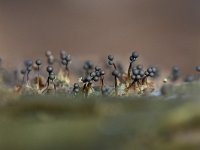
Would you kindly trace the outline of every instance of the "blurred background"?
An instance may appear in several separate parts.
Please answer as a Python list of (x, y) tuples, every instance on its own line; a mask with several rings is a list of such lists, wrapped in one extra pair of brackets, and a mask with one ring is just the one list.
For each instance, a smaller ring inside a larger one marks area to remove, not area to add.
[(24, 58), (34, 58), (41, 57), (45, 50), (52, 50), (55, 54), (59, 54), (60, 49), (64, 49), (73, 55), (73, 60), (79, 60), (80, 61), (89, 59), (94, 61), (98, 61), (110, 54), (116, 55), (116, 59), (121, 60), (124, 65), (127, 65), (129, 55), (134, 50), (138, 51), (141, 55), (140, 61), (146, 64), (158, 65), (164, 69), (168, 69), (175, 64), (183, 68), (185, 72), (192, 71), (195, 65), (200, 64), (200, 4), (200, 0), (111, 0), (24, 0), (0, 0), (0, 56), (4, 59), (5, 63), (8, 67), (16, 67)]

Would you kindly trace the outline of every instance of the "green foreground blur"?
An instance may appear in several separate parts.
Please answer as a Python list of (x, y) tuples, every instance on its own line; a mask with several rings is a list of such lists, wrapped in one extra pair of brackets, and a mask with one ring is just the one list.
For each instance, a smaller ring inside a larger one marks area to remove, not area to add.
[(77, 99), (68, 98), (64, 96), (24, 96), (16, 98), (13, 96), (7, 96), (4, 90), (1, 95), (2, 99), (0, 110), (0, 150), (60, 150), (71, 150), (75, 149), (80, 150), (152, 150), (200, 150), (200, 144), (200, 85), (185, 85), (173, 90), (167, 97), (156, 97), (150, 96), (122, 98), (102, 98), (92, 97), (88, 99), (77, 98)]

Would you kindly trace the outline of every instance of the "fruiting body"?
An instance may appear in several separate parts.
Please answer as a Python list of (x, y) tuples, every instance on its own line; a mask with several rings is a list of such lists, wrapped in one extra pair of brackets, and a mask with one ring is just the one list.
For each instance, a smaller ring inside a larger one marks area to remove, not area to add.
[(32, 66), (28, 66), (30, 67), (27, 67), (27, 71), (29, 72), (32, 71)]
[(113, 66), (115, 70), (116, 68), (117, 70), (116, 64), (114, 62), (114, 56), (110, 55), (108, 55), (108, 65)]
[(150, 77), (155, 77), (157, 70), (155, 67), (149, 67), (147, 70), (147, 71), (146, 75)]
[(47, 69), (47, 71), (49, 74), (53, 72), (53, 67), (52, 66), (48, 66)]
[(110, 55), (108, 55), (108, 57), (109, 61), (113, 61), (114, 60), (114, 56)]
[(51, 55), (47, 58), (49, 59), (47, 60), (49, 65), (53, 65), (55, 60), (53, 55)]
[[(29, 80), (29, 75), (32, 70), (32, 66), (33, 64), (32, 60), (27, 60), (24, 62), (25, 68), (26, 66), (26, 71), (20, 72), (23, 73), (24, 73), (24, 76), (26, 73), (27, 83)], [(25, 76), (23, 78), (23, 83), (25, 79)]]
[(96, 76), (92, 79), (96, 82), (99, 81), (99, 77)]
[(93, 63), (90, 61), (86, 61), (83, 66), (83, 70), (84, 69), (86, 73), (85, 74), (87, 75), (91, 73), (91, 71), (94, 67)]
[(173, 68), (172, 66), (171, 77), (172, 75), (171, 79), (173, 82), (177, 81), (180, 77), (181, 73), (179, 67), (175, 66)]
[(189, 83), (194, 81), (195, 79), (196, 78), (192, 75), (190, 75), (186, 76), (186, 78), (184, 80), (184, 82)]
[(74, 83), (74, 88), (79, 88), (79, 84), (78, 83)]
[(32, 66), (33, 63), (32, 60), (28, 60), (26, 61), (25, 62), (25, 66), (28, 67)]
[(53, 65), (55, 61), (55, 59), (51, 51), (49, 51), (49, 50), (45, 52), (45, 54), (47, 58), (47, 62), (49, 65)]
[(69, 65), (71, 61), (71, 55), (68, 54), (64, 51), (62, 51), (60, 52), (61, 64), (65, 66), (65, 69), (67, 77), (69, 77), (70, 72), (69, 69)]
[(115, 87), (114, 85), (115, 89), (115, 94), (117, 97), (118, 93), (118, 81), (117, 83), (119, 76), (120, 78), (120, 74), (118, 70), (116, 68), (112, 73), (113, 77), (114, 75), (115, 83)]
[(131, 71), (133, 64), (133, 62), (135, 62), (139, 56), (139, 54), (135, 52), (134, 51), (130, 57), (130, 62), (128, 70), (128, 80), (130, 80), (131, 76)]
[(136, 52), (133, 52), (131, 56), (130, 57), (130, 61), (132, 62), (136, 61), (139, 56), (140, 55)]
[(63, 49), (60, 53), (60, 56), (61, 60), (65, 59), (67, 54)]
[(26, 69), (22, 69), (20, 72), (23, 76), (22, 83), (26, 82), (25, 81)]
[(41, 66), (42, 65), (42, 61), (39, 59), (37, 59), (36, 62), (35, 62), (37, 66)]
[(87, 97), (89, 93), (90, 88), (91, 88), (93, 77), (89, 75), (85, 76), (87, 77), (82, 78), (82, 82), (84, 83), (83, 89), (82, 89), (85, 95), (85, 97)]
[(74, 95), (75, 94), (79, 93), (80, 89), (80, 88), (78, 83), (74, 83), (73, 90)]
[(67, 65), (67, 61), (64, 59), (62, 59), (61, 62), (63, 65)]
[[(45, 55), (46, 55), (48, 62), (46, 69), (46, 73), (48, 76), (46, 84), (43, 80), (43, 75), (42, 68), (43, 62), (39, 59), (35, 60), (34, 65), (31, 59), (24, 62), (25, 66), (25, 70), (21, 70), (21, 74), (26, 78), (27, 74), (27, 82), (29, 79), (29, 74), (32, 70), (37, 71), (38, 75), (38, 84), (41, 79), (44, 86), (39, 89), (45, 88), (50, 91), (51, 91), (49, 84), (53, 84), (54, 88), (58, 87), (59, 92), (62, 91), (73, 93), (83, 92), (86, 96), (95, 91), (97, 92), (93, 95), (98, 95), (100, 91), (104, 95), (109, 95), (110, 91), (114, 91), (116, 96), (120, 95), (124, 95), (131, 87), (134, 93), (141, 94), (145, 93), (148, 88), (154, 87), (153, 84), (154, 80), (149, 80), (150, 78), (154, 78), (159, 70), (155, 67), (144, 68), (143, 65), (138, 65), (138, 63), (135, 63), (139, 57), (139, 53), (135, 52), (134, 51), (128, 59), (128, 63), (130, 63), (128, 70), (128, 73), (120, 68), (116, 62), (113, 55), (107, 55), (108, 64), (111, 65), (111, 80), (113, 77), (114, 84), (112, 88), (106, 88), (104, 84), (105, 78), (105, 72), (102, 68), (98, 66), (94, 67), (94, 64), (90, 61), (86, 61), (83, 66), (86, 73), (82, 79), (82, 84), (75, 83), (74, 85), (70, 85), (67, 79), (66, 73), (70, 74), (69, 73), (69, 65), (71, 62), (71, 56), (63, 50), (60, 53), (60, 57), (58, 56), (59, 60), (53, 55), (51, 51), (46, 51)], [(178, 67), (173, 67), (172, 70), (171, 78), (166, 78), (176, 80), (180, 75), (180, 71)], [(27, 87), (34, 89), (36, 86), (32, 84), (36, 82), (36, 78), (34, 78), (34, 82), (30, 82), (30, 83)], [(57, 65), (54, 65), (54, 62), (58, 62), (59, 66), (62, 70), (56, 69)], [(196, 66), (196, 72), (200, 72), (200, 66)], [(57, 76), (54, 71), (59, 71)], [(187, 81), (191, 81), (191, 78), (188, 78)], [(41, 71), (41, 76), (39, 79), (39, 74)], [(97, 86), (98, 83), (101, 86)], [(76, 78), (72, 78), (73, 80)], [(83, 89), (83, 91), (79, 90)], [(80, 77), (79, 80), (80, 83)]]
[(197, 72), (200, 72), (200, 66), (197, 66), (196, 69)]
[(39, 59), (38, 58), (35, 62), (36, 66), (37, 64), (38, 76), (38, 84), (39, 82), (39, 74), (40, 66), (42, 65), (42, 61)]
[(26, 74), (26, 70), (24, 69), (23, 69), (19, 72), (23, 75)]
[(46, 89), (42, 92), (45, 92), (47, 90), (48, 91), (50, 83), (50, 80), (53, 84), (55, 92), (56, 90), (56, 86), (54, 82), (54, 81), (56, 77), (54, 72), (52, 71), (54, 70), (52, 66), (48, 66), (46, 69), (46, 70), (48, 73), (47, 83), (45, 84), (47, 84)]
[(52, 52), (48, 50), (45, 52), (46, 57), (47, 56), (48, 57), (52, 55)]
[(50, 73), (49, 78), (52, 82), (55, 78), (55, 75), (52, 71), (52, 73)]
[(112, 73), (112, 75), (118, 78), (120, 77), (120, 74), (118, 70), (114, 70)]
[[(61, 64), (65, 65), (68, 65), (71, 60), (71, 55), (66, 53), (66, 51), (62, 50), (60, 53), (61, 63), (63, 60), (64, 63)], [(66, 61), (64, 61), (64, 60), (65, 60)]]
[(110, 94), (110, 89), (107, 87), (103, 87), (102, 90), (102, 95), (105, 96), (109, 96)]

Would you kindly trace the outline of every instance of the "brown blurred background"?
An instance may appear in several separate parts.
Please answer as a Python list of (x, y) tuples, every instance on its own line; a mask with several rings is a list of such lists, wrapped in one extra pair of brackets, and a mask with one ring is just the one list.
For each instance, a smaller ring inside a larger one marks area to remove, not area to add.
[(51, 50), (58, 54), (61, 49), (65, 49), (72, 55), (74, 60), (83, 60), (87, 59), (96, 60), (100, 60), (108, 54), (116, 54), (116, 59), (120, 59), (124, 64), (128, 61), (127, 58), (133, 50), (138, 51), (142, 56), (140, 60), (146, 64), (156, 64), (161, 67), (168, 68), (174, 64), (181, 66), (185, 71), (189, 71), (193, 69), (192, 67), (200, 63), (200, 0), (15, 0), (0, 0), (0, 56), (4, 59), (7, 66), (14, 67), (24, 58), (36, 58), (41, 56), (46, 49)]

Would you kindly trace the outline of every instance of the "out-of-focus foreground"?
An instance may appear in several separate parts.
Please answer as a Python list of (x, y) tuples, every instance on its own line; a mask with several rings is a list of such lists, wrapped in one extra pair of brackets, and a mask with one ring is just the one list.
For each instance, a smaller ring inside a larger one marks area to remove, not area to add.
[(148, 96), (124, 98), (103, 98), (91, 97), (88, 99), (72, 99), (60, 96), (28, 96), (16, 97), (15, 95), (9, 94), (5, 91), (1, 90), (2, 103), (0, 109), (0, 149), (10, 149), (23, 150), (27, 149), (31, 150), (56, 149), (62, 150), (73, 149), (122, 150), (142, 150), (172, 150), (184, 150), (182, 149), (198, 150), (200, 146), (200, 129), (199, 92), (200, 86), (196, 83), (172, 88), (169, 95), (165, 97), (154, 97)]

